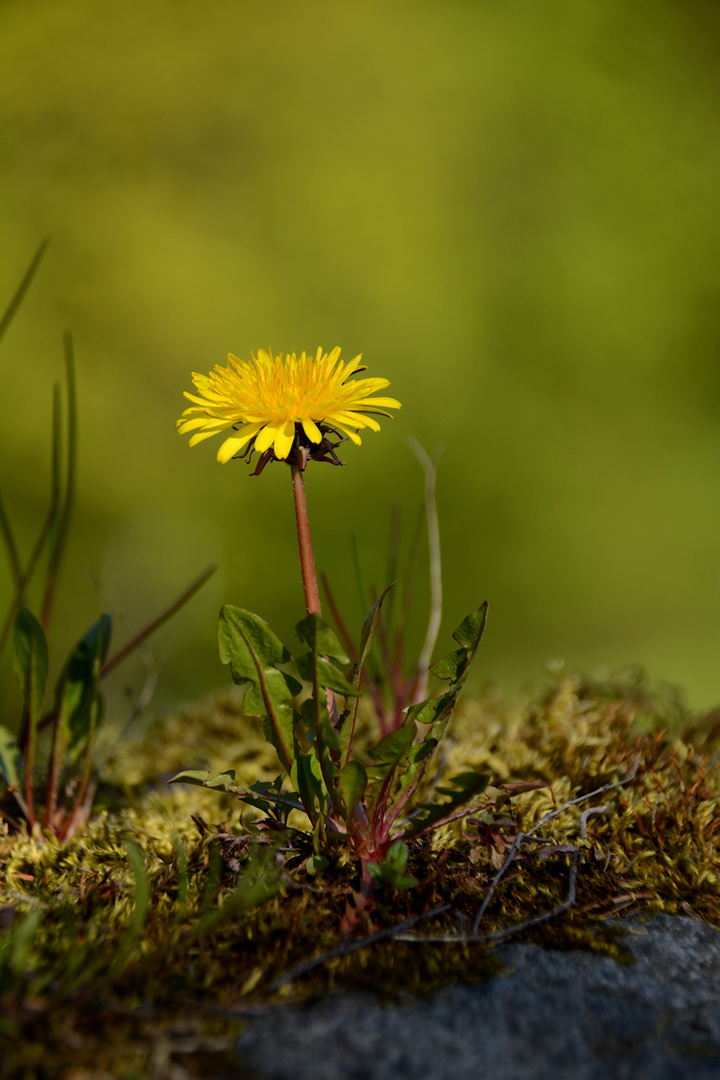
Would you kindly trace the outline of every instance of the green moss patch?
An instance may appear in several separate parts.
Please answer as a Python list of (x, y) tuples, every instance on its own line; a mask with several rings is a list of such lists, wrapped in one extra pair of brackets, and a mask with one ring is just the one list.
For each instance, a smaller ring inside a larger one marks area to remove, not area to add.
[[(689, 914), (720, 927), (720, 714), (694, 718), (672, 693), (653, 694), (641, 679), (599, 685), (558, 671), (551, 687), (538, 700), (507, 706), (493, 692), (460, 706), (430, 784), (465, 767), (492, 772), (492, 783), (465, 817), (410, 845), (409, 871), (420, 884), (401, 892), (377, 889), (369, 906), (357, 903), (358, 874), (341, 843), (332, 851), (329, 866), (311, 878), (306, 863), (313, 850), (300, 814), (284, 832), (225, 794), (165, 783), (179, 768), (236, 769), (240, 783), (274, 779), (278, 767), (254, 721), (243, 716), (238, 695), (230, 693), (166, 719), (140, 740), (122, 745), (107, 773), (99, 811), (67, 846), (1, 825), (0, 978), (6, 1075), (77, 1076), (84, 1060), (117, 1076), (145, 1076), (161, 1053), (189, 1069), (219, 1067), (245, 1010), (256, 1002), (286, 1001), (341, 988), (372, 991), (389, 1000), (407, 994), (428, 994), (448, 982), (484, 978), (498, 968), (491, 945), (507, 933), (554, 948), (587, 948), (625, 959), (622, 936), (608, 919), (631, 910)], [(476, 935), (472, 927), (489, 897)]]

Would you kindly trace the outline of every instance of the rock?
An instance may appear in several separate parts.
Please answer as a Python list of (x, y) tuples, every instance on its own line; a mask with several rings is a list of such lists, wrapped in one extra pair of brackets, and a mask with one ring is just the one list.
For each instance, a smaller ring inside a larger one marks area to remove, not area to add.
[(504, 944), (496, 952), (507, 973), (476, 984), (449, 986), (428, 999), (387, 1006), (365, 995), (344, 993), (310, 1004), (273, 1007), (249, 1018), (235, 1048), (240, 1063), (264, 1080), (456, 1080), (463, 1077), (503, 1080), (720, 1080), (720, 931), (690, 917), (656, 916), (647, 923), (635, 918), (622, 924), (626, 931), (624, 941), (636, 961), (627, 965), (590, 952), (552, 952), (531, 944)]

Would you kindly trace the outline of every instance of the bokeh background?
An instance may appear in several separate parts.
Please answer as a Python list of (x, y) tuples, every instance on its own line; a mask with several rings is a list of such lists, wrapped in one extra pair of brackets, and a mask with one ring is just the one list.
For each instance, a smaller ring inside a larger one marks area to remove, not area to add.
[[(216, 613), (225, 600), (259, 611), (288, 642), (303, 606), (288, 471), (277, 465), (250, 479), (245, 463), (216, 464), (217, 439), (191, 450), (174, 430), (191, 374), (268, 344), (276, 350), (341, 346), (347, 359), (362, 351), (371, 375), (386, 376), (404, 409), (345, 455), (346, 469), (311, 466), (307, 480), (318, 565), (328, 571), (351, 624), (362, 618), (349, 552), (353, 532), (366, 579), (383, 586), (391, 506), (401, 500), (408, 538), (422, 493), (422, 474), (406, 442), (414, 434), (429, 451), (443, 443), (438, 482), (446, 593), (441, 648), (460, 619), (487, 597), (491, 616), (475, 679), (498, 681), (509, 695), (540, 678), (552, 658), (592, 673), (634, 663), (683, 686), (693, 707), (708, 708), (720, 699), (720, 7), (712, 0), (344, 0), (203, 0), (1, 0), (2, 242), (0, 298), (9, 299), (41, 237), (51, 238), (41, 271), (0, 352), (0, 477), (4, 497), (26, 551), (43, 516), (48, 490), (51, 386), (63, 373), (61, 332), (74, 331), (79, 381), (80, 461), (76, 517), (56, 608), (55, 645), (68, 648), (100, 610), (113, 610), (133, 628), (155, 615), (211, 560), (221, 568), (209, 584), (152, 642), (164, 669), (154, 709), (165, 709), (227, 683), (214, 646)], [(113, 708), (122, 713), (124, 691), (143, 682), (139, 659), (112, 678)], [(2, 671), (4, 710), (13, 680), (6, 657)], [(412, 630), (422, 640), (423, 588)]]

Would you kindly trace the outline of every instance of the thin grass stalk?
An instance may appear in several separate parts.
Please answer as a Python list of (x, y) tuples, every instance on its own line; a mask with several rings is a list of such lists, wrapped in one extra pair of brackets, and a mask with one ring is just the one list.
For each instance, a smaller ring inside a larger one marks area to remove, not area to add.
[(48, 239), (44, 239), (40, 244), (9, 304), (0, 320), (0, 339), (3, 337), (20, 307), (26, 293), (36, 273), (49, 242)]
[[(155, 619), (150, 622), (142, 629), (124, 646), (105, 662), (100, 671), (100, 679), (104, 678), (123, 660), (133, 651), (142, 645), (149, 636), (178, 611), (217, 569), (217, 564), (212, 564), (202, 572), (176, 600)], [(39, 722), (38, 728), (41, 732), (56, 721), (58, 711), (52, 710), (44, 715)], [(139, 715), (145, 705), (134, 710), (134, 716)]]
[(55, 490), (44, 522), (39, 533), (27, 564), (21, 575), (19, 585), (0, 634), (0, 653), (2, 653), (17, 613), (24, 604), (25, 590), (31, 579), (40, 556), (52, 528), (59, 500), (59, 491)]
[[(52, 545), (47, 574), (41, 621), (46, 633), (49, 627), (59, 571), (67, 537), (74, 502), (77, 449), (77, 404), (73, 342), (71, 334), (67, 331), (64, 336), (64, 344), (66, 367), (67, 397), (67, 445), (65, 494), (62, 507), (57, 518), (55, 533), (52, 539)], [(53, 455), (55, 481), (59, 484), (59, 463), (60, 455), (59, 451)]]
[(11, 572), (17, 592), (21, 586), (22, 574), (17, 546), (14, 537), (8, 516), (6, 512), (1, 493), (0, 496), (0, 533), (7, 549)]
[(437, 450), (432, 461), (416, 438), (411, 437), (408, 442), (425, 472), (425, 503), (427, 523), (430, 570), (431, 604), (425, 639), (418, 662), (418, 679), (415, 691), (415, 702), (420, 701), (425, 695), (430, 664), (439, 633), (442, 617), (442, 570), (439, 525), (435, 492), (437, 472), (436, 468)]
[(217, 564), (211, 564), (191, 583), (175, 601), (158, 616), (133, 636), (131, 640), (104, 663), (100, 672), (101, 679), (109, 674), (124, 658), (138, 647), (157, 629), (175, 614), (201, 587), (217, 569)]

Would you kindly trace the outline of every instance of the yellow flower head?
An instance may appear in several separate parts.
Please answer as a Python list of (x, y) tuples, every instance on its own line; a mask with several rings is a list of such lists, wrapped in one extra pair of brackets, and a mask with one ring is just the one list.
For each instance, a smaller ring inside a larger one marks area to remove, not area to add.
[(194, 432), (190, 440), (192, 446), (231, 427), (235, 431), (220, 445), (217, 460), (223, 464), (242, 451), (241, 456), (253, 449), (263, 455), (258, 471), (269, 459), (296, 461), (303, 468), (315, 444), (319, 459), (334, 459), (334, 446), (325, 438), (328, 431), (361, 443), (358, 431), (367, 427), (377, 431), (380, 425), (370, 414), (392, 416), (385, 409), (402, 407), (394, 398), (369, 396), (390, 385), (385, 378), (368, 378), (348, 381), (352, 375), (365, 369), (359, 356), (344, 364), (340, 359), (340, 348), (336, 347), (327, 355), (319, 347), (315, 356), (289, 354), (275, 356), (261, 349), (248, 363), (229, 354), (227, 367), (217, 366), (207, 377), (194, 372), (191, 378), (201, 397), (185, 392), (185, 397), (195, 404), (184, 411), (177, 425), (180, 434)]

